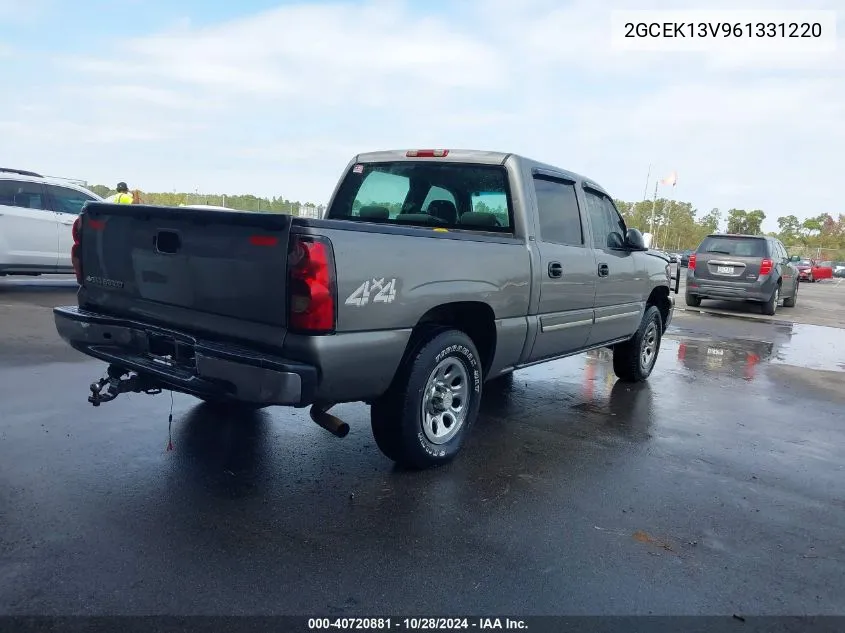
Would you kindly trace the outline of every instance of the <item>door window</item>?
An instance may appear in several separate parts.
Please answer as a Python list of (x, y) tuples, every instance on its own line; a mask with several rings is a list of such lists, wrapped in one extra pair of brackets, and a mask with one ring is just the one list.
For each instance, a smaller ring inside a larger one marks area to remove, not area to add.
[(4, 180), (0, 180), (0, 206), (9, 206), (40, 210), (45, 209), (43, 197), (43, 190), (40, 184), (26, 181)]
[(534, 185), (537, 199), (540, 228), (540, 239), (545, 242), (565, 245), (582, 246), (584, 242), (581, 218), (574, 184), (542, 177), (534, 177)]
[(56, 212), (78, 215), (81, 211), (84, 204), (89, 201), (95, 201), (96, 198), (73, 189), (56, 185), (47, 185), (48, 190), (54, 202)]
[(619, 248), (624, 244), (625, 225), (612, 203), (607, 197), (585, 189), (585, 196), (587, 203), (587, 211), (589, 216), (593, 234), (593, 246), (598, 249)]

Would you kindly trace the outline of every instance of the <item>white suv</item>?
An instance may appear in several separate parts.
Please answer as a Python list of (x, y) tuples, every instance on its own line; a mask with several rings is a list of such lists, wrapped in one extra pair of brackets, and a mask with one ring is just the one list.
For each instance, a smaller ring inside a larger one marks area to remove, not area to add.
[(72, 226), (82, 207), (87, 201), (102, 201), (101, 197), (80, 186), (57, 179), (46, 178), (32, 172), (12, 169), (0, 168), (0, 275), (32, 275), (74, 272), (71, 262)]

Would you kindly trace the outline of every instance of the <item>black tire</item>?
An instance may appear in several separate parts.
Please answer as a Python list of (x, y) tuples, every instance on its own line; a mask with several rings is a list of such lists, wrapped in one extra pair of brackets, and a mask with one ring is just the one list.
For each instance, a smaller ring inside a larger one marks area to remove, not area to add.
[(762, 304), (762, 314), (769, 316), (774, 316), (776, 312), (779, 301), (780, 295), (780, 290), (781, 288), (779, 284), (773, 292), (772, 296), (767, 302)]
[(701, 304), (701, 299), (698, 295), (685, 294), (685, 300), (686, 304), (691, 307), (699, 307)]
[(797, 282), (794, 287), (794, 292), (792, 296), (788, 298), (784, 299), (783, 304), (784, 307), (795, 307), (797, 300), (797, 296), (799, 285)]
[[(482, 395), (482, 369), (479, 355), (471, 339), (459, 330), (446, 330), (430, 334), (417, 345), (399, 371), (390, 390), (371, 406), (371, 427), (377, 445), (384, 455), (401, 466), (414, 469), (424, 469), (448, 463), (459, 453), (477, 417)], [(446, 371), (444, 380), (439, 381), (441, 387), (439, 396), (429, 396), (429, 388), (435, 380), (435, 373)], [(423, 409), (427, 402), (430, 407), (446, 408), (438, 415), (424, 416)], [(452, 407), (457, 401), (458, 412)]]
[[(625, 382), (641, 382), (646, 380), (652, 371), (658, 356), (662, 339), (662, 320), (657, 306), (649, 306), (646, 310), (639, 328), (633, 337), (628, 341), (615, 345), (613, 349), (613, 364), (614, 372), (619, 379)], [(646, 354), (646, 348), (651, 349), (650, 353)]]

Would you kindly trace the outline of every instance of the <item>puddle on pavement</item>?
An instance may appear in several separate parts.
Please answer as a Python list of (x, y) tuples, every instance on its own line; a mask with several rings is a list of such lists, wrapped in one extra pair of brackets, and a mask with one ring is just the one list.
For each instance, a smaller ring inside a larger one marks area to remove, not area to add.
[(670, 332), (665, 342), (672, 340), (677, 341), (677, 359), (682, 366), (693, 371), (730, 371), (743, 374), (745, 380), (754, 380), (759, 365), (766, 363), (790, 366), (803, 369), (845, 372), (845, 330), (815, 325), (794, 324), (790, 326), (781, 325), (763, 330), (758, 329), (755, 333), (765, 332), (765, 339), (746, 337), (726, 337), (721, 339), (682, 330)]
[[(832, 384), (829, 378), (816, 370), (830, 370), (845, 373), (845, 330), (820, 326), (744, 323), (733, 322), (718, 326), (706, 321), (687, 321), (681, 326), (673, 327), (664, 339), (654, 379), (637, 385), (618, 381), (613, 370), (612, 352), (606, 349), (592, 350), (584, 354), (519, 370), (510, 383), (504, 382), (486, 389), (482, 410), (488, 421), (503, 421), (503, 428), (510, 426), (514, 418), (527, 417), (539, 428), (566, 433), (583, 441), (601, 444), (619, 439), (635, 442), (647, 441), (654, 437), (654, 421), (661, 419), (661, 412), (684, 385), (702, 379), (713, 380), (717, 389), (739, 381), (764, 383), (769, 379), (815, 385), (819, 381)], [(766, 370), (778, 364), (778, 370), (791, 370), (788, 375)]]
[[(734, 324), (725, 333), (725, 338), (714, 338), (712, 324), (697, 331), (693, 328), (672, 328), (663, 341), (657, 372), (675, 367), (685, 370), (692, 377), (703, 374), (720, 375), (748, 381), (755, 381), (766, 364), (786, 365), (801, 369), (845, 372), (845, 330), (815, 325), (754, 325), (742, 326)], [(600, 348), (575, 357), (520, 370), (517, 380), (526, 381), (534, 394), (548, 390), (559, 406), (588, 413), (598, 413), (611, 416), (650, 418), (654, 404), (649, 382), (641, 386), (618, 382), (612, 368), (612, 351)], [(569, 382), (568, 389), (541, 384)]]
[(792, 335), (787, 345), (780, 348), (771, 363), (789, 365), (824, 371), (845, 371), (845, 331), (840, 329), (813, 325), (795, 324), (792, 328)]

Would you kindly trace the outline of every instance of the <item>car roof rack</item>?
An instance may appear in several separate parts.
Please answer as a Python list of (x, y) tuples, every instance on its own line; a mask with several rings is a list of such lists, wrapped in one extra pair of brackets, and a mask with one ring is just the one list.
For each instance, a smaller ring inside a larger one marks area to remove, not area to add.
[(23, 170), (10, 168), (6, 168), (0, 167), (0, 172), (10, 173), (14, 173), (20, 175), (42, 178), (44, 177), (40, 174), (30, 171)]

